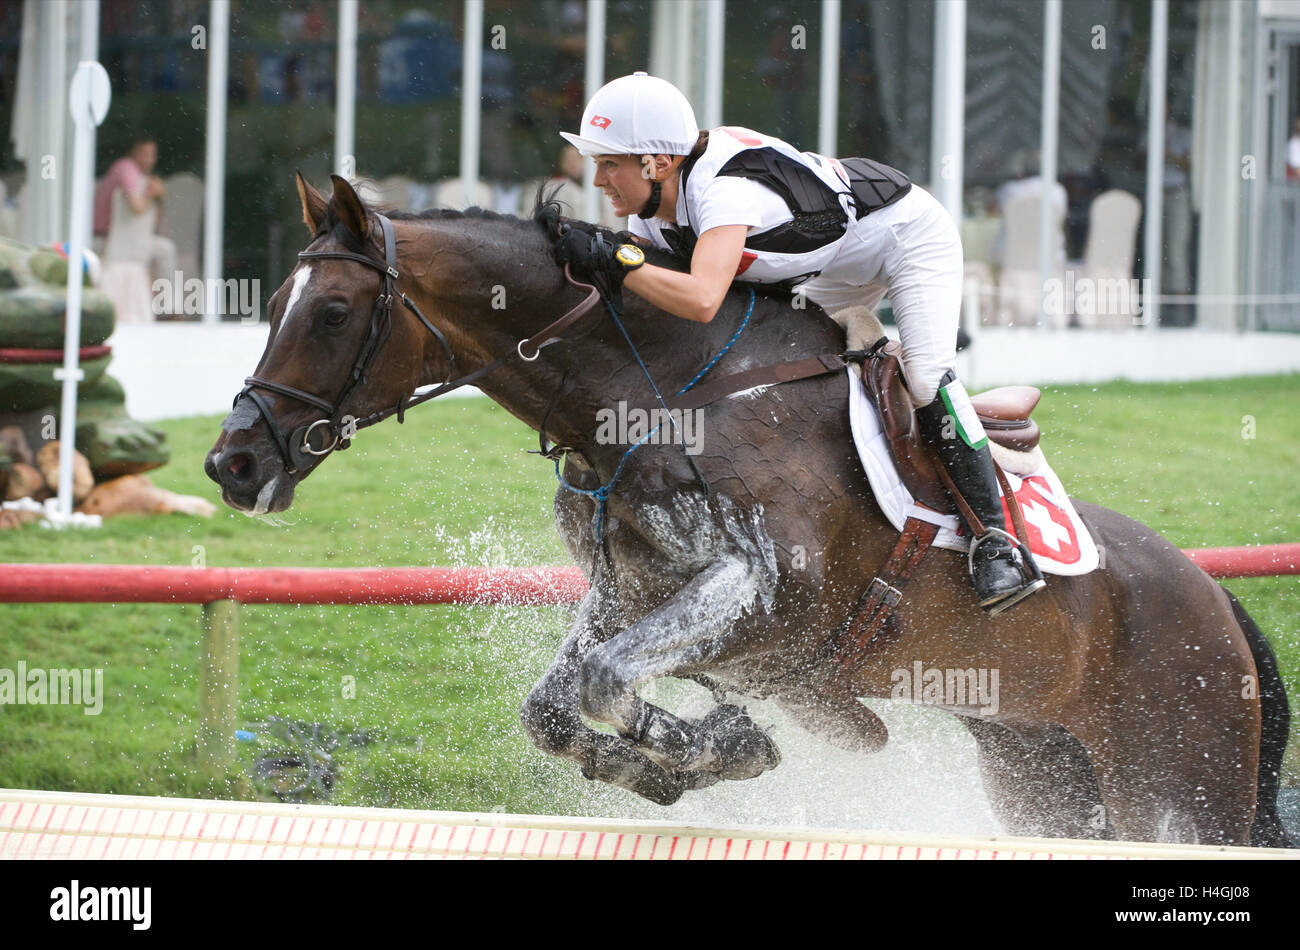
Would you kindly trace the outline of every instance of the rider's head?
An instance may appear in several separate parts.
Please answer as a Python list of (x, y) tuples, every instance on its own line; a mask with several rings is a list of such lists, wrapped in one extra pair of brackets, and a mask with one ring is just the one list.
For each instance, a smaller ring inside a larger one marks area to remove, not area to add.
[(559, 133), (585, 156), (595, 157), (597, 164), (595, 183), (605, 191), (619, 216), (635, 213), (647, 218), (654, 215), (660, 201), (660, 182), (671, 175), (698, 143), (701, 135), (691, 106), (683, 94), (669, 82), (640, 72), (611, 81), (594, 94), (582, 116), (581, 134)]

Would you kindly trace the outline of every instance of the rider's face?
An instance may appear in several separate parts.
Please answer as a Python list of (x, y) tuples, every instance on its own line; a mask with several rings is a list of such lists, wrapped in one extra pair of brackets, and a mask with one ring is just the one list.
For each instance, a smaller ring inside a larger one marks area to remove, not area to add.
[(594, 158), (596, 168), (593, 184), (602, 190), (611, 203), (615, 215), (621, 217), (639, 212), (651, 196), (651, 181), (644, 172), (641, 157), (633, 155), (599, 155)]

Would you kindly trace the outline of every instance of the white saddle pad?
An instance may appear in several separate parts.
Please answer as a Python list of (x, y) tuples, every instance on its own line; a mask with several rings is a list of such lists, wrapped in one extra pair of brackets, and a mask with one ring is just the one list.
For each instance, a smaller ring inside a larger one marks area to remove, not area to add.
[[(1059, 575), (1083, 575), (1099, 566), (1098, 550), (1054, 471), (1039, 453), (1034, 472), (1007, 473), (1007, 480), (1022, 508), (1030, 550), (1043, 572)], [(849, 382), (850, 422), (854, 441), (876, 499), (890, 523), (900, 531), (909, 515), (940, 526), (934, 546), (966, 553), (970, 542), (957, 516), (939, 513), (915, 502), (898, 473), (876, 409), (857, 374), (850, 366), (846, 372)], [(1003, 500), (1008, 527), (1012, 523)]]

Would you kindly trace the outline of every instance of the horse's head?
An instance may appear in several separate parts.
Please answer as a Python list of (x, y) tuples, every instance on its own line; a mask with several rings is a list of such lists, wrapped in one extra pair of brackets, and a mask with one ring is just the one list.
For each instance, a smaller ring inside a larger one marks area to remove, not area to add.
[(288, 278), (268, 301), (269, 338), (260, 362), (222, 425), (222, 433), (205, 459), (205, 472), (220, 485), (225, 503), (252, 515), (288, 509), (296, 487), (334, 447), (346, 446), (353, 422), (379, 410), (392, 407), (426, 381), (432, 356), (425, 353), (434, 337), (402, 305), (391, 267), (396, 261), (396, 239), (388, 222), (367, 209), (347, 180), (334, 175), (334, 193), (328, 201), (299, 174), (297, 182), (304, 221), (313, 239)]

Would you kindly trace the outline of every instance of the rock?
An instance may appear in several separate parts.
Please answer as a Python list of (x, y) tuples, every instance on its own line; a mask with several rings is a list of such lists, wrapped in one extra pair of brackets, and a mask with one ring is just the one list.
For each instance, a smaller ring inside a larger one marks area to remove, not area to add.
[[(50, 489), (57, 493), (59, 477), (59, 441), (52, 441), (43, 446), (36, 454), (36, 465)], [(79, 503), (90, 494), (95, 485), (90, 464), (84, 455), (74, 449), (73, 458), (73, 503)]]
[(15, 462), (10, 470), (8, 482), (5, 491), (5, 500), (10, 501), (30, 497), (37, 501), (41, 501), (52, 494), (39, 470), (33, 466), (25, 463)]
[(107, 517), (123, 514), (156, 514), (179, 513), (208, 517), (215, 513), (215, 506), (204, 499), (194, 496), (184, 496), (157, 487), (146, 475), (127, 475), (98, 484), (76, 510), (86, 514), (96, 514)]
[(6, 530), (15, 529), (38, 521), (43, 517), (42, 513), (33, 511), (7, 509), (0, 512), (0, 530)]
[(13, 461), (31, 465), (34, 461), (34, 457), (27, 439), (21, 427), (14, 424), (0, 428), (0, 449)]

